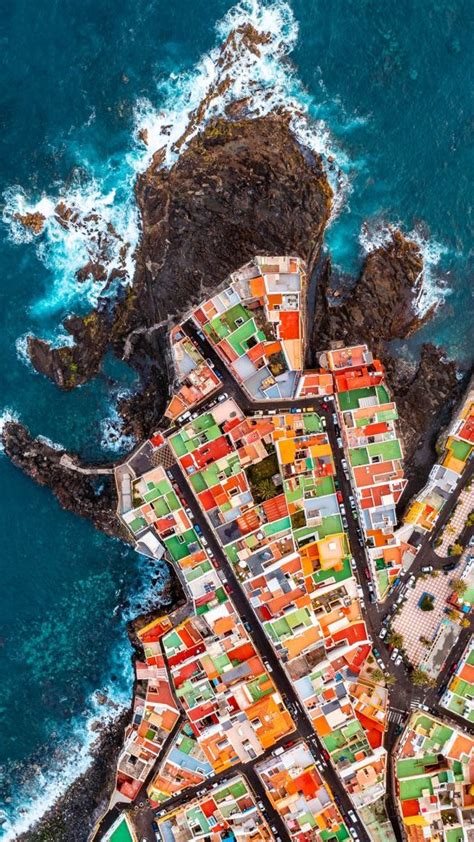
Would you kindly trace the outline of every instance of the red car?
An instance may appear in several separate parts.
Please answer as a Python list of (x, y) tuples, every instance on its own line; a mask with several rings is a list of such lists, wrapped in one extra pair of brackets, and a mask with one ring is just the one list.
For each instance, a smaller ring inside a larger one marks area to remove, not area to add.
[(329, 762), (330, 758), (330, 756), (327, 750), (323, 748), (321, 749), (321, 753), (326, 762)]
[(341, 491), (339, 489), (337, 492), (337, 499), (339, 503), (343, 503), (343, 496)]

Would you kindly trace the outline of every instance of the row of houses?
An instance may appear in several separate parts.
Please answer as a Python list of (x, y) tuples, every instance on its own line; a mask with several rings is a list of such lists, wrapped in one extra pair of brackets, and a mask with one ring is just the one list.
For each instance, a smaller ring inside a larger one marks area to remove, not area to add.
[(236, 379), (252, 399), (287, 399), (295, 396), (299, 373), (303, 370), (306, 278), (303, 261), (296, 257), (265, 257), (256, 258), (231, 275), (223, 288), (193, 311), (191, 317), (197, 327), (206, 337)]
[(169, 338), (170, 342), (175, 374), (175, 388), (171, 399), (165, 411), (165, 416), (174, 422), (182, 415), (193, 410), (197, 406), (215, 394), (221, 387), (221, 381), (210, 363), (204, 359), (195, 343), (185, 334), (180, 325), (171, 329)]
[(358, 598), (348, 540), (343, 527), (332, 451), (321, 418), (313, 411), (246, 417), (232, 399), (187, 424), (168, 440), (199, 504), (231, 564), (268, 639), (284, 665), (332, 761), (360, 802), (382, 797), (386, 756), (382, 745), (386, 721), (387, 695), (385, 688), (371, 679), (371, 647)]
[(313, 755), (305, 742), (299, 741), (280, 755), (271, 757), (257, 764), (255, 769), (265, 788), (267, 796), (285, 823), (288, 832), (296, 842), (324, 842), (328, 840), (343, 842), (350, 839), (348, 830), (334, 801), (330, 791), (323, 781), (314, 761)]
[(207, 842), (220, 842), (227, 839), (236, 842), (268, 842), (274, 838), (256, 802), (250, 786), (242, 775), (237, 775), (215, 786), (214, 788), (199, 798), (195, 798), (177, 810), (171, 812), (159, 822), (159, 832), (163, 842), (190, 842), (201, 839)]
[(457, 665), (454, 673), (451, 677), (445, 692), (439, 702), (449, 711), (465, 719), (472, 725), (474, 722), (474, 639), (472, 635)]
[[(158, 465), (132, 482), (133, 508), (124, 514), (124, 520), (139, 542), (142, 532), (151, 528), (177, 570), (189, 600), (192, 615), (173, 627), (169, 617), (160, 618), (138, 633), (144, 649), (145, 662), (136, 665), (137, 681), (147, 685), (146, 699), (156, 700), (158, 692), (166, 693), (169, 707), (166, 732), (155, 735), (153, 756), (147, 755), (148, 763), (139, 764), (135, 758), (141, 739), (150, 740), (152, 724), (146, 703), (142, 718), (138, 720), (138, 712), (142, 713), (141, 696), (136, 696), (136, 710), (118, 765), (117, 798), (133, 798), (154, 764), (161, 748), (182, 714), (186, 719), (192, 741), (197, 743), (193, 753), (195, 763), (190, 763), (189, 755), (180, 751), (186, 734), (181, 728), (171, 745), (169, 773), (174, 760), (182, 759), (181, 779), (184, 786), (194, 785), (219, 772), (257, 756), (294, 729), (293, 721), (235, 610), (226, 585), (201, 535), (163, 466)], [(171, 776), (171, 787), (153, 782), (149, 790), (156, 801), (176, 793), (176, 777)], [(151, 752), (150, 746), (145, 742), (146, 751)]]
[(409, 567), (416, 553), (397, 526), (396, 507), (407, 484), (403, 468), (403, 451), (396, 424), (398, 417), (396, 405), (389, 392), (382, 363), (373, 357), (365, 344), (352, 347), (336, 347), (321, 355), (320, 364), (332, 372), (336, 397), (338, 422), (347, 459), (346, 469), (354, 490), (360, 525), (365, 541), (367, 555), (379, 598), (384, 599), (402, 567)]
[(399, 808), (408, 842), (467, 842), (474, 837), (474, 788), (472, 784), (474, 769), (474, 738), (427, 713), (417, 712), (412, 715), (400, 741), (395, 770)]
[(442, 455), (431, 471), (427, 482), (411, 503), (404, 517), (404, 522), (423, 534), (430, 532), (434, 527), (443, 508), (453, 492), (465, 470), (474, 448), (474, 385), (472, 381), (459, 410), (451, 423), (443, 447)]

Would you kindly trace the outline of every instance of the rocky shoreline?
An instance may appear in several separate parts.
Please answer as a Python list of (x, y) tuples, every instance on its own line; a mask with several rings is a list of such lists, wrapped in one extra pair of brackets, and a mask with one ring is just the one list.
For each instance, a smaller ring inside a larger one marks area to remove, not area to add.
[[(137, 179), (136, 196), (142, 222), (142, 236), (136, 255), (136, 271), (132, 286), (122, 289), (115, 299), (102, 300), (88, 316), (69, 316), (63, 324), (75, 343), (57, 349), (35, 336), (28, 339), (28, 351), (34, 368), (52, 380), (60, 389), (72, 390), (98, 374), (108, 349), (140, 373), (141, 387), (133, 397), (122, 400), (119, 409), (124, 421), (124, 431), (142, 440), (158, 428), (173, 379), (168, 360), (168, 329), (190, 306), (209, 294), (232, 272), (256, 254), (296, 254), (307, 260), (309, 276), (317, 266), (332, 205), (332, 192), (320, 158), (302, 147), (291, 132), (289, 117), (283, 113), (248, 119), (242, 102), (226, 116), (212, 121), (193, 137), (170, 169), (163, 167), (163, 157), (158, 149), (149, 168)], [(395, 356), (389, 343), (412, 335), (431, 314), (417, 312), (424, 262), (417, 246), (395, 231), (391, 242), (368, 255), (359, 278), (353, 280), (350, 292), (334, 294), (330, 259), (319, 270), (308, 352), (308, 365), (316, 366), (318, 354), (333, 341), (366, 342), (385, 364), (389, 383), (399, 409), (411, 494), (422, 485), (435, 458), (434, 441), (463, 388), (454, 362), (444, 360), (443, 350), (429, 344), (423, 345), (418, 363), (408, 363)], [(21, 423), (12, 421), (4, 425), (2, 436), (6, 455), (33, 480), (50, 488), (64, 508), (86, 518), (111, 537), (131, 541), (116, 516), (117, 497), (111, 465), (85, 465), (78, 457), (33, 436)], [(131, 713), (126, 712), (100, 736), (90, 769), (73, 784), (58, 804), (30, 831), (18, 838), (26, 842), (85, 842), (108, 797), (124, 727)], [(39, 219), (25, 219), (40, 236), (42, 223)], [(250, 48), (258, 48), (253, 32), (248, 32)], [(173, 592), (170, 605), (180, 597)], [(199, 121), (198, 112), (189, 119)]]

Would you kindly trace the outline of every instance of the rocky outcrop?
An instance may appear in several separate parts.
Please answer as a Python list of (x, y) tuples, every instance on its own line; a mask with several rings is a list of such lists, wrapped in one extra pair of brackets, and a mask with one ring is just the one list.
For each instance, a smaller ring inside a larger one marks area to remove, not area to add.
[(367, 255), (359, 278), (350, 291), (345, 293), (341, 300), (333, 294), (330, 258), (321, 266), (317, 291), (311, 353), (311, 362), (315, 365), (319, 353), (336, 341), (346, 344), (367, 343), (373, 353), (381, 358), (386, 368), (388, 381), (397, 403), (404, 446), (407, 475), (425, 476), (435, 458), (434, 442), (445, 417), (459, 395), (460, 386), (455, 363), (445, 360), (444, 351), (431, 344), (423, 345), (419, 362), (409, 362), (393, 352), (390, 344), (391, 340), (408, 338), (430, 315), (430, 311), (420, 316), (418, 309), (418, 301), (423, 281), (423, 259), (417, 244), (405, 239), (400, 232), (393, 231), (391, 241)]
[(121, 713), (112, 723), (100, 729), (95, 746), (92, 751), (92, 761), (89, 769), (77, 778), (65, 793), (30, 830), (17, 836), (17, 842), (73, 842), (85, 842), (89, 837), (95, 824), (107, 808), (114, 782), (118, 756), (122, 745), (123, 733), (131, 718), (131, 710)]
[(33, 234), (37, 236), (42, 233), (45, 221), (45, 216), (37, 211), (35, 212), (28, 212), (24, 214), (16, 213), (14, 216), (15, 220), (21, 223), (26, 228), (30, 230)]
[(338, 302), (331, 293), (330, 286), (331, 274), (327, 273), (318, 294), (313, 336), (313, 343), (317, 349), (326, 349), (331, 341), (340, 340), (347, 344), (364, 341), (378, 354), (389, 340), (409, 337), (430, 315), (430, 311), (420, 316), (417, 305), (423, 282), (423, 259), (417, 244), (408, 240), (398, 231), (393, 231), (391, 241), (367, 255), (360, 277), (351, 291), (343, 298), (342, 303)]
[[(171, 169), (162, 168), (162, 156), (157, 155), (146, 172), (137, 180), (136, 193), (142, 219), (142, 238), (137, 255), (137, 267), (133, 286), (122, 292), (113, 306), (108, 304), (84, 318), (72, 317), (65, 320), (65, 327), (74, 337), (74, 345), (54, 348), (42, 340), (30, 337), (28, 348), (33, 366), (50, 378), (62, 389), (71, 389), (96, 375), (109, 345), (141, 374), (142, 391), (133, 402), (133, 414), (125, 412), (126, 425), (146, 435), (156, 428), (168, 396), (168, 373), (165, 364), (169, 316), (177, 316), (214, 289), (234, 270), (258, 253), (296, 253), (311, 262), (321, 246), (324, 229), (330, 214), (332, 194), (319, 158), (301, 149), (291, 132), (287, 115), (272, 115), (256, 119), (216, 120), (194, 137)], [(59, 209), (63, 225), (78, 224), (68, 208)], [(87, 270), (101, 274), (100, 265)]]
[(129, 535), (122, 526), (116, 515), (117, 499), (113, 473), (110, 468), (83, 466), (79, 459), (74, 459), (61, 448), (57, 448), (41, 438), (33, 438), (27, 428), (17, 421), (9, 421), (5, 425), (1, 434), (5, 452), (12, 462), (40, 485), (48, 486), (53, 492), (62, 507), (90, 520), (94, 526), (109, 535), (130, 541)]
[(64, 329), (74, 338), (74, 344), (60, 347), (52, 347), (50, 343), (33, 336), (29, 336), (27, 342), (27, 349), (33, 368), (51, 378), (61, 389), (70, 390), (86, 382), (98, 373), (110, 338), (110, 318), (107, 312), (93, 311), (85, 317), (72, 316), (65, 319), (63, 323)]
[[(407, 475), (421, 468), (426, 472), (426, 461), (432, 464), (435, 459), (434, 445), (440, 429), (446, 422), (461, 394), (463, 385), (459, 378), (456, 363), (446, 358), (443, 349), (429, 343), (422, 345), (419, 363), (405, 366), (394, 356), (386, 358), (387, 376), (396, 398), (399, 417), (399, 425), (403, 440)], [(425, 451), (425, 444), (430, 449)]]

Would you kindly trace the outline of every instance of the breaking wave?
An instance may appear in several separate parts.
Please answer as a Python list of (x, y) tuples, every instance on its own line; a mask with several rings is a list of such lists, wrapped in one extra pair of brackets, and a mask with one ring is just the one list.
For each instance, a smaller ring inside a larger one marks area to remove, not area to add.
[[(137, 147), (129, 156), (130, 165), (138, 172), (143, 171), (150, 163), (158, 149), (162, 152), (164, 166), (170, 166), (202, 126), (212, 119), (224, 115), (231, 103), (240, 103), (246, 116), (258, 117), (283, 109), (289, 116), (292, 130), (303, 145), (324, 158), (335, 195), (333, 215), (339, 210), (350, 188), (348, 172), (352, 165), (348, 157), (336, 144), (325, 121), (318, 118), (318, 105), (298, 79), (294, 67), (286, 60), (298, 40), (298, 24), (288, 2), (261, 3), (256, 0), (241, 0), (215, 25), (219, 45), (203, 56), (192, 71), (172, 75), (158, 87), (158, 99), (164, 104), (158, 109), (148, 100), (142, 100), (137, 104), (135, 132)], [(263, 37), (254, 41), (247, 28), (248, 23)]]
[(6, 424), (12, 421), (17, 422), (19, 421), (19, 417), (18, 413), (14, 410), (7, 407), (0, 416), (0, 453), (4, 452), (3, 437), (3, 430)]
[[(44, 296), (34, 302), (31, 309), (34, 316), (44, 316), (64, 311), (82, 301), (89, 306), (95, 306), (101, 296), (113, 294), (118, 283), (127, 284), (132, 281), (134, 269), (134, 253), (139, 237), (138, 211), (133, 201), (133, 179), (126, 166), (114, 178), (114, 183), (108, 184), (110, 175), (101, 180), (92, 177), (85, 183), (77, 183), (70, 189), (63, 188), (55, 197), (43, 196), (37, 201), (30, 199), (21, 187), (11, 187), (4, 194), (3, 222), (7, 225), (10, 239), (15, 243), (31, 243), (35, 245), (37, 257), (51, 273), (51, 283)], [(34, 229), (24, 221), (36, 217), (38, 227)]]
[(123, 432), (123, 420), (120, 415), (117, 408), (117, 402), (131, 394), (129, 391), (123, 390), (117, 394), (117, 401), (112, 403), (109, 411), (109, 415), (101, 421), (100, 426), (101, 437), (100, 444), (101, 448), (106, 452), (116, 454), (120, 454), (128, 452), (135, 446), (136, 442), (134, 436), (127, 434)]
[(403, 226), (398, 224), (377, 223), (373, 224), (367, 223), (362, 227), (359, 237), (359, 242), (363, 252), (367, 255), (376, 249), (385, 247), (392, 239), (393, 233), (397, 230), (401, 230), (408, 241), (416, 242), (423, 259), (423, 265), (422, 282), (415, 305), (417, 313), (421, 318), (434, 308), (438, 308), (451, 292), (446, 280), (440, 271), (439, 265), (444, 255), (448, 253), (449, 248), (416, 229), (407, 232), (403, 232)]
[[(349, 171), (352, 165), (347, 157), (335, 144), (326, 123), (318, 116), (318, 105), (302, 85), (287, 58), (297, 42), (298, 26), (288, 2), (261, 3), (256, 0), (240, 0), (216, 25), (217, 46), (204, 54), (191, 72), (175, 73), (157, 86), (156, 101), (140, 100), (136, 105), (133, 148), (112, 168), (105, 162), (85, 179), (82, 171), (88, 170), (88, 162), (80, 162), (81, 172), (71, 186), (64, 186), (54, 195), (32, 198), (19, 186), (10, 187), (4, 194), (3, 220), (14, 243), (33, 243), (38, 258), (52, 275), (46, 293), (31, 304), (34, 317), (61, 315), (69, 309), (96, 305), (100, 297), (114, 295), (118, 285), (131, 284), (134, 273), (134, 255), (140, 232), (139, 218), (134, 195), (136, 173), (144, 171), (158, 150), (163, 151), (163, 164), (170, 166), (203, 124), (224, 113), (231, 103), (240, 103), (248, 116), (262, 116), (276, 109), (284, 109), (289, 115), (292, 128), (301, 143), (324, 158), (335, 195), (333, 215), (338, 213), (350, 188)], [(259, 36), (249, 35), (246, 24), (251, 24)], [(36, 217), (36, 226), (23, 223)]]
[[(130, 707), (133, 682), (132, 651), (128, 638), (124, 635), (122, 639), (113, 649), (109, 673), (115, 680), (105, 682), (87, 699), (83, 713), (75, 718), (59, 736), (56, 749), (48, 748), (48, 767), (46, 771), (38, 766), (29, 779), (13, 793), (13, 799), (0, 817), (5, 822), (0, 827), (1, 842), (9, 842), (33, 826), (63, 795), (79, 776), (87, 772), (93, 761), (95, 748), (101, 736), (124, 711)], [(169, 580), (169, 574), (165, 563), (137, 557), (138, 586), (126, 602), (118, 602), (115, 613), (120, 611), (124, 625), (140, 613), (150, 610), (156, 606)], [(118, 599), (123, 592), (119, 586), (116, 592)], [(0, 779), (3, 771), (8, 774), (0, 765)], [(34, 662), (33, 648), (29, 653)], [(101, 702), (101, 696), (106, 697), (106, 703)]]
[(93, 760), (93, 751), (103, 731), (108, 728), (121, 713), (129, 707), (132, 682), (131, 655), (125, 643), (116, 654), (116, 662), (122, 673), (122, 689), (118, 691), (110, 686), (105, 686), (102, 692), (106, 695), (109, 701), (106, 705), (99, 704), (97, 694), (93, 693), (88, 700), (84, 714), (77, 717), (68, 729), (66, 738), (61, 741), (61, 746), (52, 752), (51, 761), (47, 772), (38, 769), (27, 784), (14, 794), (12, 802), (4, 813), (4, 824), (0, 828), (0, 836), (4, 842), (10, 842), (29, 829), (44, 816), (47, 811), (62, 797), (69, 786), (90, 768)]

